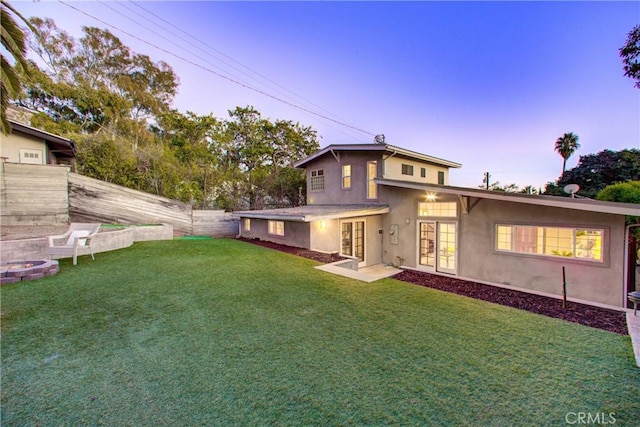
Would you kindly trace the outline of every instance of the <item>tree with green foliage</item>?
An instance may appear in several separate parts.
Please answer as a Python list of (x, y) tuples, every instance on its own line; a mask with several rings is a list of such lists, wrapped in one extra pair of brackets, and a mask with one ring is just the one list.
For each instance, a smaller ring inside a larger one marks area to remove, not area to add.
[(566, 171), (566, 162), (580, 146), (578, 142), (580, 137), (572, 132), (568, 132), (570, 133), (566, 133), (555, 141), (555, 151), (561, 155), (563, 159), (563, 163), (562, 174)]
[(596, 199), (599, 200), (626, 203), (640, 204), (640, 181), (628, 181), (607, 186), (596, 194)]
[(619, 54), (622, 59), (624, 72), (625, 76), (630, 78), (636, 80), (634, 87), (640, 89), (640, 25), (636, 25), (629, 33), (625, 45), (619, 49)]
[(576, 167), (567, 171), (554, 183), (547, 183), (544, 194), (549, 195), (568, 196), (562, 189), (568, 184), (576, 184), (580, 185), (579, 195), (590, 198), (595, 198), (599, 191), (612, 184), (621, 183), (640, 180), (640, 149), (625, 149), (620, 151), (604, 150), (596, 154), (581, 156)]
[(294, 206), (300, 204), (306, 188), (304, 172), (293, 167), (294, 162), (309, 155), (319, 148), (316, 131), (291, 121), (266, 119), (252, 107), (235, 107), (226, 119), (191, 113), (182, 113), (170, 107), (177, 90), (178, 80), (170, 66), (133, 52), (108, 30), (84, 26), (82, 37), (77, 40), (58, 28), (51, 19), (31, 18), (35, 33), (29, 44), (37, 59), (28, 65), (31, 71), (23, 94), (18, 100), (21, 105), (36, 111), (31, 124), (50, 132), (73, 138), (78, 147), (77, 163), (79, 172), (99, 179), (186, 202), (197, 208), (212, 208), (230, 210), (261, 208), (267, 206)]
[(11, 56), (13, 63), (5, 56), (4, 52), (0, 54), (0, 131), (5, 135), (11, 132), (11, 126), (7, 118), (6, 113), (9, 104), (9, 100), (18, 96), (21, 90), (21, 69), (24, 74), (29, 67), (26, 57), (27, 52), (24, 32), (17, 23), (14, 16), (21, 20), (30, 27), (28, 21), (5, 0), (0, 0), (0, 24), (1, 43), (4, 50)]
[(41, 120), (49, 119), (60, 126), (74, 127), (79, 134), (106, 133), (113, 137), (126, 137), (136, 149), (149, 125), (168, 109), (177, 91), (178, 81), (170, 66), (163, 62), (155, 63), (146, 55), (135, 54), (114, 35), (107, 30), (91, 27), (83, 27), (83, 35), (78, 41), (58, 28), (51, 19), (31, 18), (35, 36), (30, 42), (31, 49), (38, 55), (40, 67), (32, 63), (33, 76), (30, 80), (24, 96), (19, 100), (21, 105), (43, 113)]
[[(260, 209), (266, 206), (294, 206), (298, 204), (300, 191), (304, 192), (304, 172), (292, 168), (295, 162), (315, 152), (319, 147), (316, 130), (290, 121), (277, 120), (273, 122), (262, 118), (259, 112), (252, 107), (239, 107), (229, 112), (230, 120), (225, 122), (223, 140), (219, 154), (224, 161), (223, 168), (235, 177), (235, 181), (242, 185), (246, 199), (241, 202), (236, 199), (236, 204), (244, 205), (250, 209)], [(293, 186), (298, 186), (297, 191), (292, 190)], [(288, 181), (287, 185), (283, 185), (283, 180)]]

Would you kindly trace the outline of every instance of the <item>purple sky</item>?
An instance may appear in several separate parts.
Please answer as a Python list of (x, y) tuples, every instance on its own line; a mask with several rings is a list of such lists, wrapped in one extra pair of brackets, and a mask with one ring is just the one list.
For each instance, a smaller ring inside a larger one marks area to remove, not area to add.
[[(579, 134), (581, 147), (567, 165), (574, 168), (580, 155), (640, 146), (640, 91), (624, 76), (618, 52), (632, 27), (640, 22), (640, 2), (190, 2), (70, 1), (69, 5), (210, 70), (206, 71), (91, 18), (58, 1), (15, 1), (11, 3), (26, 16), (52, 17), (59, 27), (78, 37), (84, 25), (108, 28), (136, 52), (147, 54), (154, 60), (165, 60), (173, 67), (181, 82), (174, 108), (227, 118), (227, 110), (251, 104), (267, 118), (293, 120), (318, 130), (322, 144), (372, 142), (374, 134), (383, 133), (388, 143), (461, 163), (464, 167), (452, 171), (450, 185), (478, 187), (486, 170), (499, 183), (540, 186), (559, 177), (563, 160), (554, 150), (554, 141), (566, 131)], [(367, 132), (360, 132), (298, 109), (219, 77), (216, 72), (249, 84), (264, 92)]]

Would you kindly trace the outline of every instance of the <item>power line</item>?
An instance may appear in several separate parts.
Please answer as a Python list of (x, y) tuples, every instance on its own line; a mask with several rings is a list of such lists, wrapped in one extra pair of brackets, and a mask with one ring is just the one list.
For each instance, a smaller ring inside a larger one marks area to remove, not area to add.
[[(347, 121), (326, 110), (317, 104), (299, 95), (247, 66), (238, 61), (216, 48), (187, 32), (165, 19), (140, 5), (132, 0), (129, 0), (129, 2), (168, 25), (174, 28), (200, 44), (235, 63), (268, 82), (277, 86), (296, 97), (312, 105), (342, 121)], [(226, 64), (248, 76), (251, 77), (246, 73), (229, 63), (222, 61)], [(182, 37), (181, 40), (185, 41)], [(129, 10), (133, 9), (127, 8)]]
[[(122, 2), (117, 2), (117, 4), (154, 25), (159, 27), (163, 30), (182, 41), (194, 47), (205, 54), (241, 73), (259, 84), (264, 84), (271, 89), (295, 102), (295, 97), (329, 114), (336, 120), (346, 123), (346, 120), (332, 113), (304, 97), (299, 95), (274, 81), (236, 60), (223, 52), (208, 44), (165, 19), (131, 0), (129, 0), (132, 4), (166, 24), (167, 25), (158, 25), (157, 23), (127, 6)], [(166, 28), (168, 26), (172, 27), (220, 56), (227, 58), (234, 63), (247, 70), (264, 80), (263, 81), (237, 67), (231, 63), (214, 55), (206, 50), (194, 45), (188, 40), (172, 31)], [(325, 125), (351, 138), (357, 139), (356, 134), (346, 132), (347, 129), (340, 129), (325, 119), (318, 117)], [(182, 49), (183, 47), (170, 40), (154, 31), (149, 29), (153, 33), (161, 37)], [(111, 8), (109, 8), (144, 28), (148, 28)], [(227, 70), (223, 70), (238, 80), (247, 83)], [(288, 95), (272, 85), (274, 85), (293, 95), (293, 97)], [(215, 66), (217, 69), (222, 70), (222, 68), (215, 65), (210, 62), (203, 59), (205, 62)], [(303, 112), (306, 116), (310, 113)]]
[(375, 134), (341, 121), (332, 118), (312, 110), (293, 103), (242, 82), (238, 80), (224, 75), (182, 56), (141, 38), (130, 32), (122, 29), (115, 25), (109, 23), (69, 4), (62, 0), (58, 0), (58, 2), (76, 11), (105, 25), (129, 36), (145, 44), (212, 74), (229, 81), (235, 84), (260, 94), (297, 109), (340, 125), (374, 137)]

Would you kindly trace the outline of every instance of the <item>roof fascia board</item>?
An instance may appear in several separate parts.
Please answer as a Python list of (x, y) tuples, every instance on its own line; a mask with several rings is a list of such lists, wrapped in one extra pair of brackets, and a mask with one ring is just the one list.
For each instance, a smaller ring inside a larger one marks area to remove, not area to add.
[[(303, 168), (306, 164), (330, 152), (339, 162), (339, 151), (367, 151), (389, 153), (389, 158), (398, 155), (411, 159), (426, 162), (432, 164), (454, 168), (460, 168), (462, 165), (458, 163), (423, 154), (391, 145), (379, 144), (348, 144), (340, 145), (330, 145), (306, 158), (294, 163), (294, 166)], [(338, 157), (335, 156), (338, 152)]]
[(39, 137), (49, 141), (61, 143), (71, 146), (73, 142), (69, 139), (29, 126), (20, 123), (14, 122), (10, 120), (10, 123), (13, 128), (21, 132), (29, 134), (29, 135)]
[(447, 166), (453, 168), (460, 168), (463, 166), (461, 164), (443, 159), (427, 155), (391, 145), (387, 145), (387, 151), (392, 152), (395, 154), (399, 155), (413, 159), (418, 159), (430, 163)]
[(255, 211), (255, 213), (250, 211), (232, 213), (232, 216), (240, 218), (249, 218), (273, 220), (282, 220), (298, 222), (310, 222), (320, 220), (325, 220), (347, 218), (384, 214), (389, 213), (389, 206), (376, 206), (375, 208), (367, 209), (361, 209), (323, 214), (306, 214), (298, 215), (294, 214), (270, 213), (268, 211)]
[(425, 191), (440, 192), (450, 194), (518, 203), (537, 205), (603, 213), (625, 215), (640, 216), (640, 205), (611, 202), (595, 201), (591, 200), (562, 198), (555, 196), (540, 196), (515, 193), (508, 193), (492, 191), (471, 189), (460, 187), (441, 186), (430, 184), (411, 183), (411, 182), (376, 178), (374, 181), (379, 184), (384, 185)]

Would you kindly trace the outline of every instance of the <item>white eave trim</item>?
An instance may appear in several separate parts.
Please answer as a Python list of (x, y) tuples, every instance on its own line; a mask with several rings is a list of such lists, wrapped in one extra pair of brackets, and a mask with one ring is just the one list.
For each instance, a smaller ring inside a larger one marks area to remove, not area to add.
[(440, 193), (452, 194), (471, 197), (535, 205), (594, 212), (623, 215), (640, 216), (640, 204), (633, 204), (599, 201), (588, 199), (574, 199), (566, 197), (533, 195), (484, 190), (467, 188), (415, 183), (406, 181), (376, 178), (374, 181), (378, 184), (382, 185)]
[(305, 167), (306, 164), (328, 153), (332, 153), (335, 157), (337, 152), (344, 151), (364, 151), (388, 153), (395, 155), (400, 155), (412, 159), (432, 164), (453, 168), (460, 168), (462, 165), (458, 163), (423, 154), (392, 145), (384, 144), (347, 144), (341, 145), (336, 144), (330, 145), (306, 158), (294, 163), (294, 167)]
[(325, 214), (320, 213), (316, 214), (298, 214), (278, 212), (277, 210), (246, 211), (238, 212), (233, 212), (231, 216), (238, 218), (250, 218), (272, 220), (278, 220), (300, 222), (310, 222), (314, 221), (358, 217), (384, 214), (389, 213), (389, 206), (374, 206), (376, 207), (351, 210), (329, 212)]

